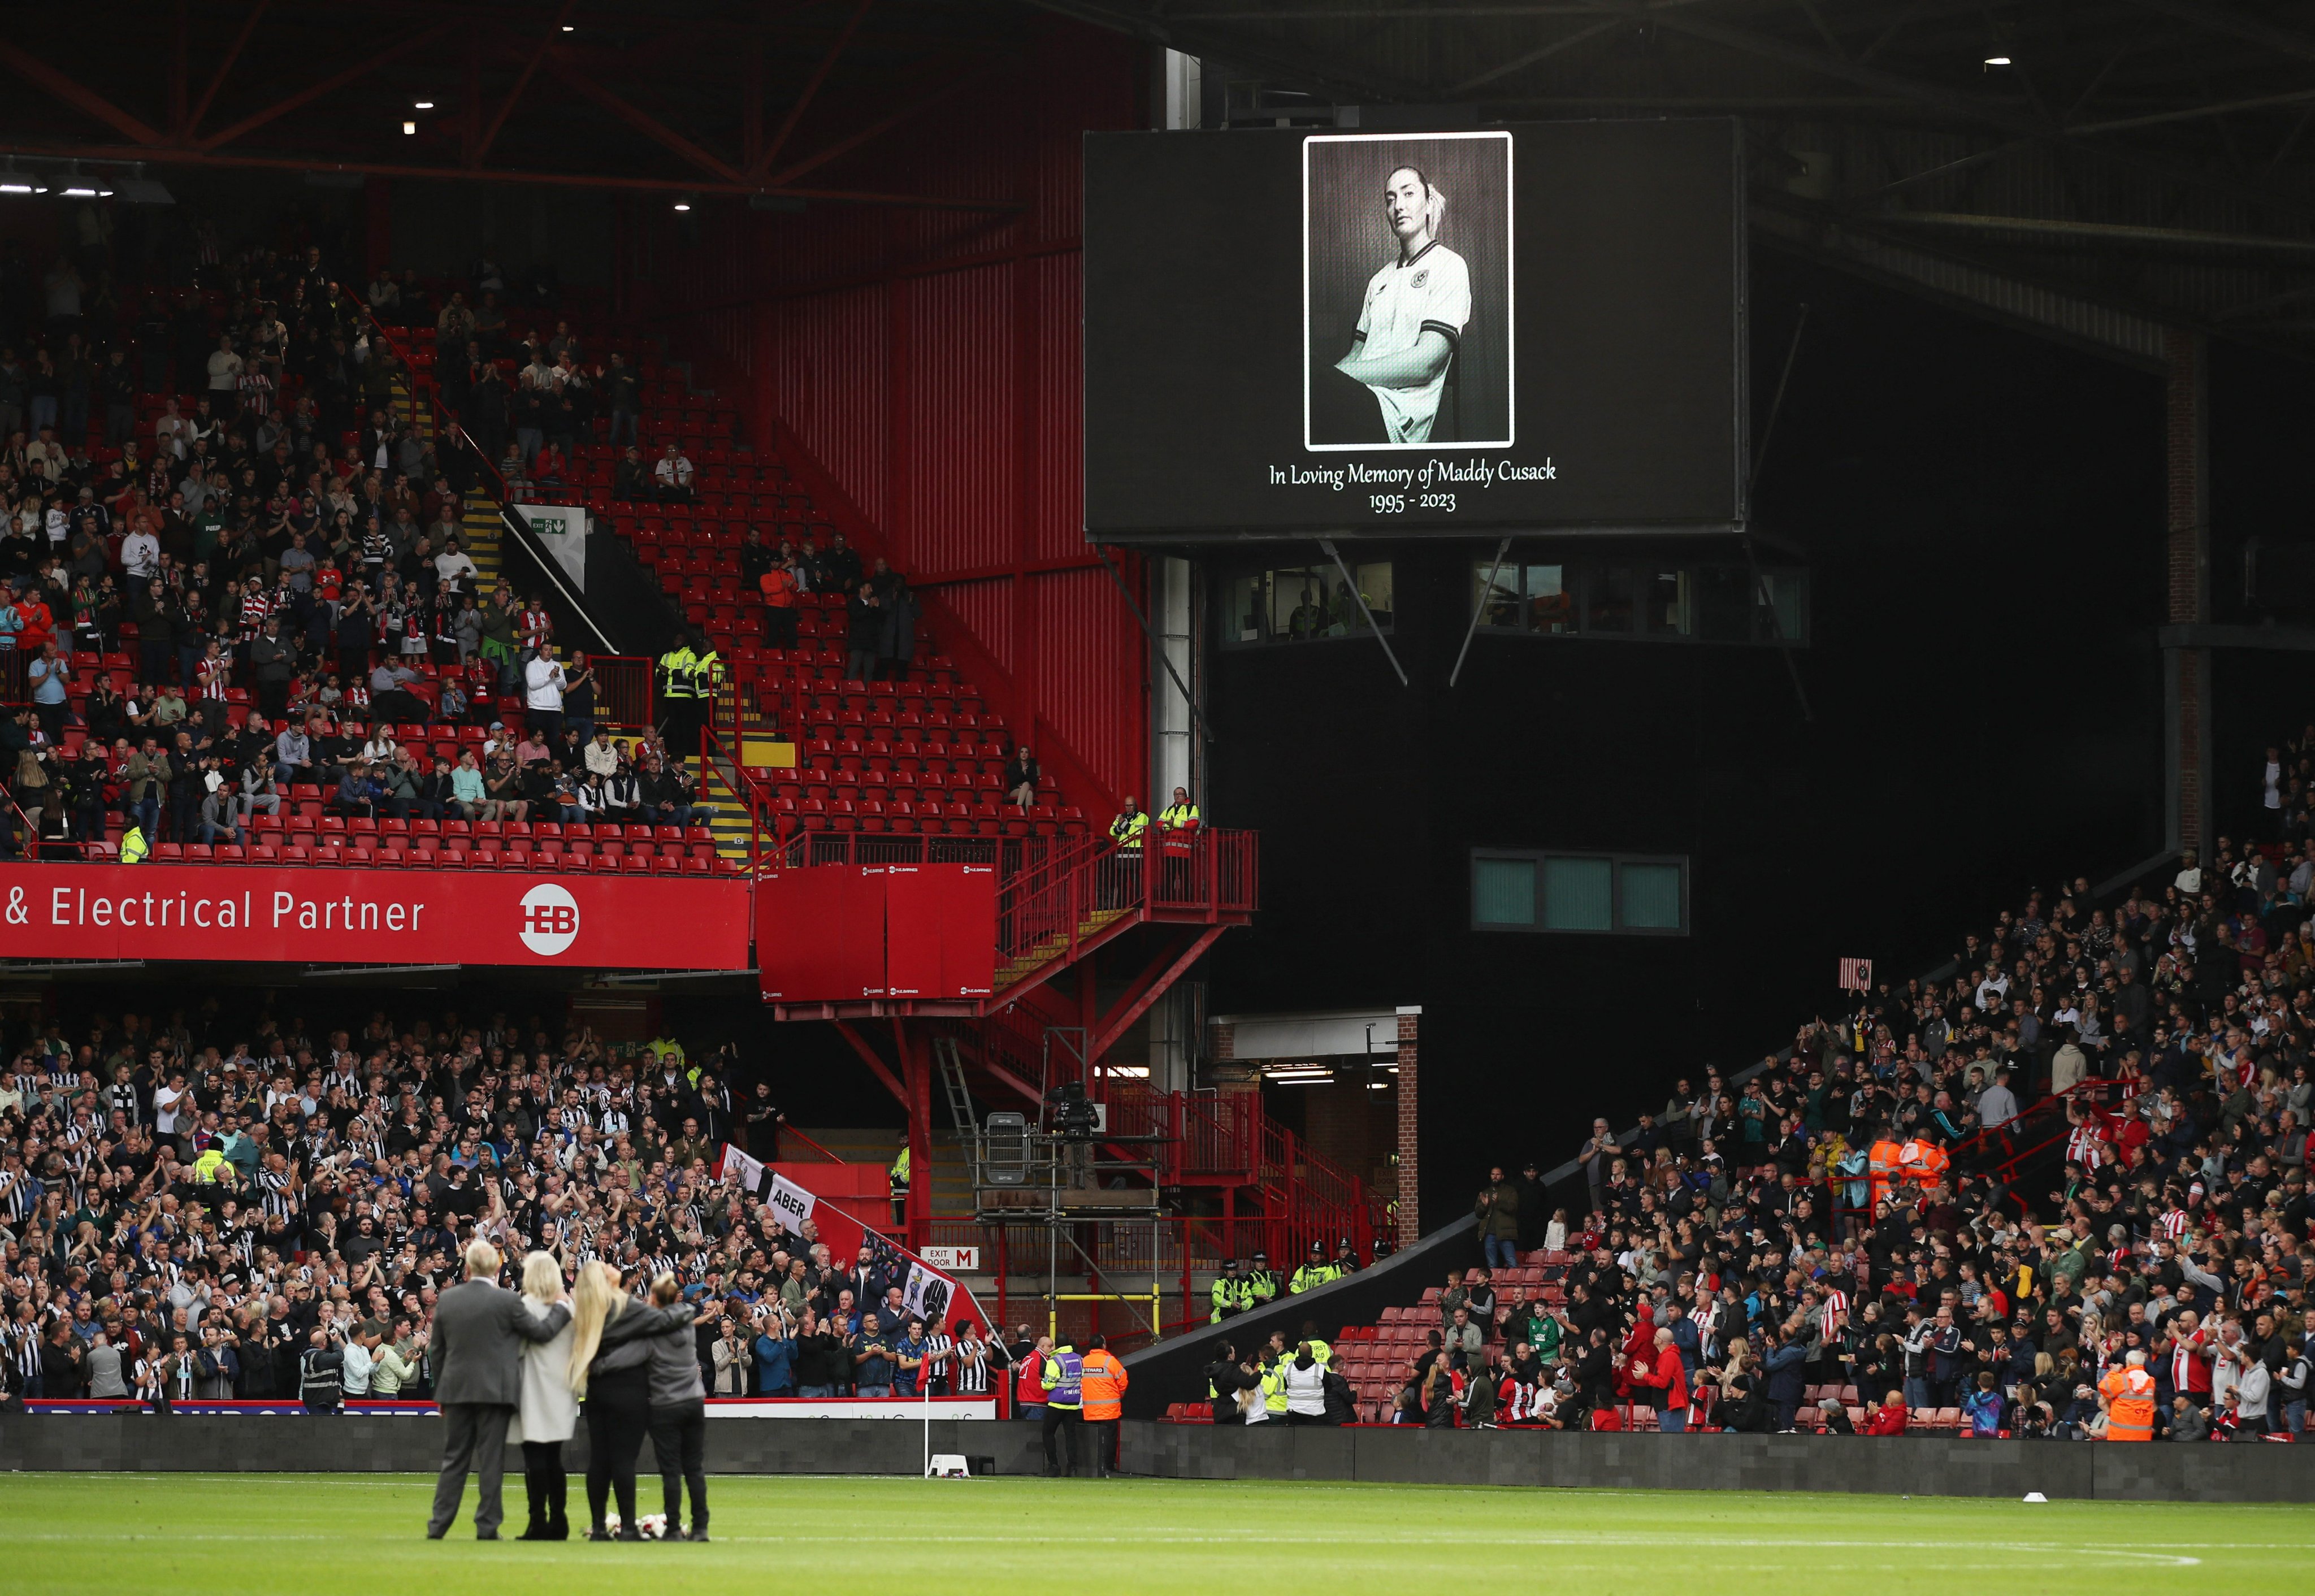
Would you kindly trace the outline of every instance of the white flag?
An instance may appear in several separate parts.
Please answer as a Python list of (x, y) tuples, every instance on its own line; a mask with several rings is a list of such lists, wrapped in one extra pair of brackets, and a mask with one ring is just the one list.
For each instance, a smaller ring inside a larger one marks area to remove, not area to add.
[(760, 1161), (726, 1142), (718, 1172), (720, 1178), (729, 1181), (736, 1180), (742, 1188), (751, 1193), (759, 1193), (767, 1173), (766, 1167)]
[(783, 1176), (774, 1175), (771, 1179), (771, 1191), (765, 1200), (770, 1211), (785, 1229), (800, 1237), (805, 1221), (812, 1218), (817, 1201), (812, 1193)]

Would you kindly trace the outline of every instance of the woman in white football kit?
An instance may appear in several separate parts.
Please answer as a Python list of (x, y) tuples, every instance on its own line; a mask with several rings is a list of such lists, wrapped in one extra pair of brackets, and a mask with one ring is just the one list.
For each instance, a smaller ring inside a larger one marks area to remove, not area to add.
[(1446, 199), (1417, 168), (1403, 165), (1388, 174), (1384, 211), (1399, 244), (1398, 257), (1370, 278), (1351, 349), (1335, 368), (1367, 386), (1379, 404), (1388, 441), (1395, 443), (1428, 442), (1458, 341), (1470, 315), (1471, 296), (1468, 269), (1463, 257), (1436, 241)]

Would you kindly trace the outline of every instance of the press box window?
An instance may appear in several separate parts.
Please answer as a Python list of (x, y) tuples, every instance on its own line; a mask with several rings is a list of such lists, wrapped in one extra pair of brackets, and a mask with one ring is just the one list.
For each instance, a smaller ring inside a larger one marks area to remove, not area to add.
[(1476, 928), (1621, 935), (1684, 935), (1688, 933), (1686, 860), (1679, 857), (1489, 851), (1472, 855), (1473, 922)]
[(1393, 565), (1387, 561), (1349, 566), (1357, 585), (1355, 595), (1339, 568), (1329, 563), (1275, 569), (1237, 577), (1229, 581), (1223, 634), (1225, 643), (1241, 645), (1299, 643), (1361, 635), (1367, 631), (1370, 614), (1375, 629), (1388, 634), (1394, 628)]
[(1807, 573), (1798, 569), (1628, 563), (1575, 565), (1503, 563), (1480, 558), (1473, 566), (1474, 602), (1482, 629), (1540, 635), (1639, 640), (1769, 644), (1807, 642), (1809, 618)]

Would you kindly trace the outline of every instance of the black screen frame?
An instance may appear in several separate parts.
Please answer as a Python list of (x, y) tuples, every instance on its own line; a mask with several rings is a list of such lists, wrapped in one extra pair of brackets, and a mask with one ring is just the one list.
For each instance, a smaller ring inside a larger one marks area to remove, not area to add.
[[(1106, 167), (1097, 146), (1104, 143), (1153, 139), (1269, 140), (1291, 147), (1298, 170), (1305, 139), (1325, 129), (1087, 134), (1085, 250), (1081, 258), (1086, 310), (1082, 404), (1086, 457), (1082, 476), (1081, 524), (1088, 542), (1122, 546), (1393, 540), (1421, 542), (1538, 536), (1638, 537), (1739, 536), (1748, 528), (1751, 466), (1750, 312), (1744, 130), (1737, 118), (1690, 118), (1552, 122), (1508, 121), (1483, 125), (1518, 137), (1531, 130), (1548, 135), (1572, 129), (1715, 128), (1726, 133), (1728, 306), (1725, 322), (1730, 416), (1725, 493), (1715, 486), (1726, 512), (1671, 517), (1591, 513), (1561, 518), (1515, 511), (1386, 519), (1313, 515), (1203, 521), (1193, 525), (1134, 524), (1112, 516), (1100, 521), (1096, 477), (1104, 436), (1116, 423), (1096, 386), (1103, 353), (1097, 295), (1106, 291), (1099, 280), (1104, 197), (1095, 191)], [(1432, 135), (1410, 128), (1405, 136), (1414, 140)]]

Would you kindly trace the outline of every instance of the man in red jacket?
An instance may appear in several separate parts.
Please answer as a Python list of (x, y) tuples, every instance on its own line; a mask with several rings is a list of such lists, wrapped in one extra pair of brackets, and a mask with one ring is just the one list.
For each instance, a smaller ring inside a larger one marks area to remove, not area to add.
[(1901, 1392), (1892, 1389), (1885, 1396), (1882, 1405), (1870, 1413), (1863, 1433), (1869, 1436), (1902, 1435), (1906, 1432), (1908, 1414)]
[(1669, 1433), (1686, 1432), (1688, 1421), (1688, 1384), (1683, 1360), (1674, 1344), (1672, 1330), (1659, 1327), (1654, 1334), (1654, 1357), (1653, 1368), (1645, 1359), (1635, 1358), (1629, 1374), (1634, 1384), (1663, 1392), (1657, 1405), (1659, 1431)]

